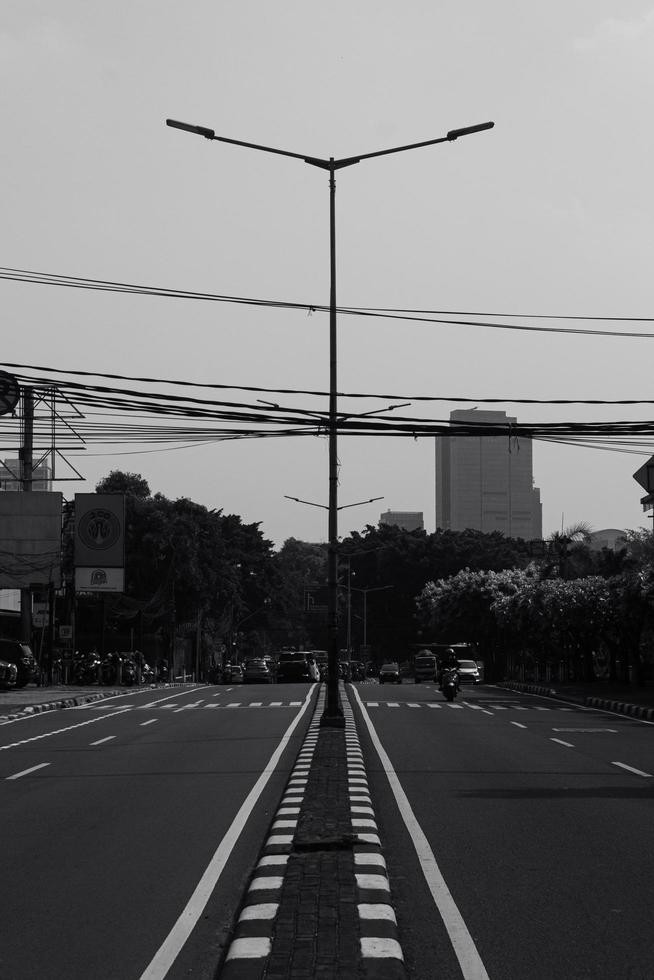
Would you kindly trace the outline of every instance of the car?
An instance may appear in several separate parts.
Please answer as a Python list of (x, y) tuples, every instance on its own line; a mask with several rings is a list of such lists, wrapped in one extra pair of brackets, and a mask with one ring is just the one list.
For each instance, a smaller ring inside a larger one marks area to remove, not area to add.
[(272, 683), (273, 679), (273, 674), (267, 662), (262, 656), (258, 658), (252, 658), (247, 660), (244, 667), (242, 679), (244, 683)]
[(226, 663), (222, 672), (222, 682), (228, 684), (239, 683), (243, 682), (244, 676), (243, 667), (239, 664), (234, 664)]
[(17, 667), (15, 664), (5, 660), (0, 660), (0, 689), (8, 689), (16, 687), (16, 684), (18, 672)]
[(277, 681), (281, 683), (288, 682), (316, 682), (320, 680), (320, 673), (314, 657), (306, 651), (285, 651), (279, 654), (276, 677)]
[(458, 668), (459, 678), (460, 684), (479, 684), (481, 680), (479, 668), (475, 661), (469, 660), (460, 660)]
[(38, 675), (38, 667), (30, 646), (17, 640), (0, 638), (0, 659), (15, 665), (17, 669), (16, 687), (23, 687), (28, 683), (37, 681)]
[(402, 679), (400, 669), (398, 663), (394, 662), (387, 662), (382, 665), (379, 672), (379, 683), (393, 683), (402, 684)]

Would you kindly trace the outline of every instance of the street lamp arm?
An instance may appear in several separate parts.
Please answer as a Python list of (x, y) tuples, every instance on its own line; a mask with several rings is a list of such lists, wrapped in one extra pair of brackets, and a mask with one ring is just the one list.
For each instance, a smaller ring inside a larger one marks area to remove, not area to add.
[(468, 127), (456, 129), (449, 131), (446, 136), (429, 140), (359, 155), (355, 157), (343, 160), (335, 161), (335, 164), (342, 166), (358, 162), (362, 160), (400, 152), (407, 150), (413, 149), (455, 140), (463, 136), (490, 129), (494, 127), (494, 122), (491, 121)]
[(318, 507), (324, 509), (328, 509), (328, 505), (321, 504), (313, 502), (306, 501), (299, 498), (287, 495), (284, 495), (285, 499), (287, 499), (310, 506)]
[(378, 497), (372, 498), (360, 502), (343, 505), (337, 507), (337, 510), (347, 509), (347, 508), (359, 506), (370, 503), (380, 500), (384, 499), (383, 495)]
[(172, 119), (166, 119), (166, 126), (201, 136), (211, 141), (218, 141), (302, 160), (308, 164), (323, 169), (333, 171), (355, 164), (363, 160), (382, 156), (450, 141), (454, 141), (461, 137), (494, 128), (494, 122), (490, 121), (480, 124), (448, 131), (447, 136), (340, 159), (329, 159), (317, 158), (268, 146), (221, 136), (217, 136), (213, 129)]
[(285, 156), (299, 159), (308, 162), (305, 154), (296, 153), (267, 146), (216, 135), (214, 130), (200, 126), (186, 123), (171, 119), (166, 119), (166, 126), (202, 136), (209, 140), (222, 142), (254, 149)]

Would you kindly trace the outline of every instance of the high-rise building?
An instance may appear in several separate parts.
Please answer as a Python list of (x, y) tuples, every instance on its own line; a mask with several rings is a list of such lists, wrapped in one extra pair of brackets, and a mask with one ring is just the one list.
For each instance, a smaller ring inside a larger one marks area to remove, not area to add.
[[(533, 486), (532, 453), (532, 439), (509, 436), (509, 425), (518, 420), (501, 411), (481, 411), (474, 409), (451, 411), (450, 425), (471, 424), (480, 428), (480, 434), (443, 436), (436, 439), (436, 528), (460, 531), (470, 528), (485, 532), (500, 531), (512, 538), (537, 539), (542, 537), (542, 508), (539, 489)], [(483, 433), (483, 426), (506, 425), (507, 434), (487, 435)]]
[[(22, 475), (21, 462), (19, 458), (6, 458), (0, 465), (0, 489), (8, 491), (22, 491)], [(52, 471), (49, 465), (43, 461), (33, 467), (32, 480), (32, 490), (37, 491), (52, 491)]]
[(384, 524), (397, 526), (408, 531), (424, 529), (424, 516), (422, 512), (395, 511), (388, 510), (381, 514), (379, 521), (380, 525)]

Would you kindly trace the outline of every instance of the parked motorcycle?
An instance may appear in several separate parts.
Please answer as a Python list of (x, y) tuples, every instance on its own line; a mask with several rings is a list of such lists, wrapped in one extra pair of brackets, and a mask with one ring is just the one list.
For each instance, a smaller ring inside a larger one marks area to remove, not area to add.
[(104, 685), (117, 685), (121, 683), (121, 673), (122, 659), (118, 653), (114, 652), (106, 655), (103, 659), (101, 665), (101, 683)]
[(88, 685), (97, 684), (100, 671), (100, 660), (96, 652), (92, 651), (84, 654), (76, 653), (73, 661), (72, 670), (72, 683), (80, 685)]
[(129, 687), (134, 686), (138, 681), (138, 677), (137, 666), (134, 660), (123, 658), (122, 667), (122, 684)]

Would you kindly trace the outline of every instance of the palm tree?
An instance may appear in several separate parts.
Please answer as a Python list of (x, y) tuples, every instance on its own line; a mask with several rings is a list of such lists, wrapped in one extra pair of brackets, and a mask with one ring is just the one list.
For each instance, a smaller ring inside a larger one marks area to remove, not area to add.
[(558, 565), (559, 573), (562, 578), (577, 577), (578, 573), (589, 567), (589, 548), (592, 538), (592, 526), (586, 522), (580, 521), (550, 535), (548, 539), (550, 553), (553, 559), (547, 571), (543, 577), (548, 577), (548, 572)]

